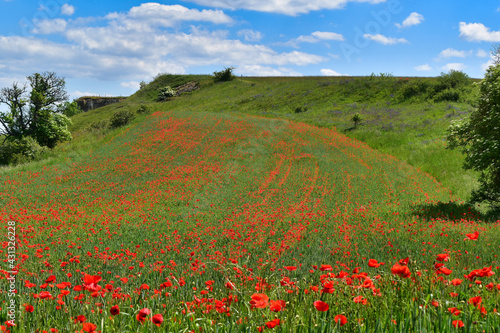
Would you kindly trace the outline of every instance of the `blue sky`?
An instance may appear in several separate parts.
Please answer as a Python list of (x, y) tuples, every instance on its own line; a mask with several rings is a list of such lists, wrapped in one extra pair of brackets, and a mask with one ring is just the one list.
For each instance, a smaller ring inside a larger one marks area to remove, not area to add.
[(0, 0), (0, 87), (10, 86), (14, 81), (25, 82), (27, 76), (36, 72), (53, 71), (66, 79), (68, 91), (73, 99), (85, 95), (129, 95), (137, 90), (141, 81), (149, 81), (160, 73), (209, 74), (224, 67), (235, 66), (235, 74), (248, 76), (355, 75), (390, 73), (396, 76), (435, 76), (452, 69), (461, 70), (475, 78), (481, 78), (491, 61), (490, 49), (493, 43), (500, 43), (500, 2), (496, 0), (467, 1), (463, 0), (198, 0), (143, 2), (130, 0), (111, 1), (28, 0)]

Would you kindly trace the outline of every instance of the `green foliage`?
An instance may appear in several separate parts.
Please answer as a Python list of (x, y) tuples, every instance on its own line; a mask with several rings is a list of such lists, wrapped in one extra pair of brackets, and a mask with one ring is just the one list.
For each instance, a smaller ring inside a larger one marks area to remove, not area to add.
[(172, 97), (176, 96), (176, 91), (169, 86), (167, 86), (159, 89), (158, 90), (158, 96), (157, 101), (165, 101)]
[(88, 131), (93, 132), (100, 132), (102, 133), (106, 131), (110, 126), (110, 122), (107, 120), (100, 120), (90, 124), (87, 129)]
[(66, 115), (58, 113), (58, 105), (66, 101), (68, 97), (65, 88), (65, 83), (64, 79), (57, 77), (55, 73), (51, 72), (47, 72), (42, 74), (37, 73), (27, 77), (32, 92), (27, 93), (27, 87), (19, 88), (15, 82), (11, 88), (3, 88), (0, 92), (0, 103), (6, 104), (10, 110), (0, 115), (0, 123), (3, 125), (2, 132), (9, 140), (20, 139), (29, 136), (33, 138), (41, 145), (51, 148), (55, 146), (56, 142), (70, 140), (71, 136), (68, 130), (67, 126), (71, 124)]
[(116, 112), (115, 112), (110, 120), (110, 126), (111, 128), (115, 128), (123, 126), (127, 124), (133, 120), (135, 116), (134, 117), (134, 113), (128, 110), (121, 110)]
[(27, 137), (23, 137), (19, 139), (8, 140), (4, 141), (4, 143), (0, 145), (0, 164), (4, 165), (11, 164), (19, 164), (41, 159), (44, 154), (48, 152), (48, 148), (40, 146), (36, 140), (29, 136)]
[(149, 113), (151, 112), (151, 108), (148, 106), (144, 104), (141, 104), (139, 108), (136, 111), (137, 114)]
[(83, 112), (83, 110), (79, 108), (78, 104), (76, 100), (72, 102), (66, 101), (57, 107), (57, 111), (67, 117), (72, 117), (75, 115)]
[(470, 115), (468, 119), (452, 122), (449, 128), (448, 141), (448, 147), (452, 149), (460, 146), (462, 153), (466, 155), (464, 163), (464, 169), (472, 169), (482, 173), (479, 179), (480, 187), (473, 192), (471, 201), (476, 202), (487, 201), (496, 204), (500, 204), (500, 87), (500, 65), (488, 69), (484, 79), (479, 85), (479, 97), (477, 107)]
[(224, 70), (218, 71), (213, 72), (213, 80), (215, 83), (222, 82), (226, 82), (235, 79), (235, 77), (233, 74), (234, 67), (225, 67)]
[(351, 117), (351, 120), (354, 124), (355, 129), (363, 120), (363, 116), (361, 115), (357, 112)]
[(296, 113), (301, 113), (306, 112), (308, 111), (308, 107), (300, 106), (299, 106), (295, 108), (294, 111)]

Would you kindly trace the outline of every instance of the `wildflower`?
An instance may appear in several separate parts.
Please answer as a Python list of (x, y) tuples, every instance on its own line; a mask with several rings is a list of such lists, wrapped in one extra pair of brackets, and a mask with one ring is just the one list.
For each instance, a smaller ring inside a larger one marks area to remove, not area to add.
[(252, 300), (250, 302), (252, 308), (266, 308), (268, 305), (269, 298), (267, 295), (263, 294), (256, 293), (251, 296)]
[(339, 324), (341, 325), (339, 326), (344, 326), (347, 322), (347, 318), (343, 315), (337, 315), (334, 317), (334, 321)]
[(319, 311), (323, 312), (328, 310), (329, 309), (329, 305), (328, 304), (324, 302), (319, 300), (320, 301), (316, 301), (313, 303), (316, 309)]

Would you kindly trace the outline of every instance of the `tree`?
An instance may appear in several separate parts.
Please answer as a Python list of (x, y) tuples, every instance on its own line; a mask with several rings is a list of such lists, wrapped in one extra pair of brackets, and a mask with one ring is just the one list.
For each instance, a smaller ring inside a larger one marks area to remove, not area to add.
[(218, 71), (213, 72), (214, 76), (213, 77), (214, 82), (224, 82), (233, 80), (235, 77), (233, 74), (234, 67), (225, 67), (224, 70)]
[(67, 100), (68, 96), (65, 90), (65, 81), (52, 72), (46, 72), (41, 74), (37, 73), (27, 77), (31, 90), (28, 94), (28, 85), (21, 87), (15, 82), (11, 88), (4, 88), (0, 90), (0, 104), (6, 104), (8, 108), (7, 112), (0, 113), (0, 123), (4, 127), (0, 129), (0, 134), (4, 135), (6, 140), (17, 140), (29, 136), (36, 140), (39, 144), (50, 148), (54, 147), (57, 141), (63, 141), (71, 139), (71, 135), (66, 127), (71, 124), (68, 117), (58, 112), (58, 106)]
[(479, 95), (476, 109), (472, 111), (469, 117), (460, 121), (452, 122), (448, 130), (448, 147), (452, 149), (459, 147), (466, 156), (463, 167), (466, 169), (471, 169), (482, 172), (479, 179), (480, 187), (472, 193), (471, 202), (478, 202), (486, 201), (498, 206), (500, 202), (500, 64), (488, 69), (484, 78), (479, 85)]

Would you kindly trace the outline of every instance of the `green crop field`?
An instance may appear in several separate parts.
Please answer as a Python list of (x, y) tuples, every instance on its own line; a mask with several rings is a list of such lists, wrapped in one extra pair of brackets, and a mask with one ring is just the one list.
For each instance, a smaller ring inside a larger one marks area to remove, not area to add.
[[(438, 79), (395, 78), (383, 75), (364, 78), (307, 77), (303, 78), (239, 78), (229, 82), (214, 84), (210, 76), (162, 75), (125, 101), (73, 116), (72, 142), (61, 144), (45, 160), (3, 168), (0, 186), (0, 216), (5, 234), (2, 251), (6, 268), (1, 276), (0, 321), (10, 332), (459, 332), (500, 332), (500, 282), (499, 278), (500, 222), (489, 208), (466, 204), (478, 174), (461, 170), (462, 154), (445, 148), (446, 129), (452, 120), (466, 116), (473, 108), (475, 86), (463, 91), (457, 102), (441, 101), (416, 94), (404, 97), (406, 85)], [(167, 85), (175, 88), (189, 82), (197, 82), (199, 89), (156, 103), (157, 89)], [(112, 130), (107, 125), (115, 112), (125, 110), (134, 113), (143, 104), (151, 111), (138, 114), (129, 124)], [(6, 327), (10, 282), (15, 283), (15, 308), (17, 327)], [(352, 118), (357, 112), (364, 120), (354, 125)]]

